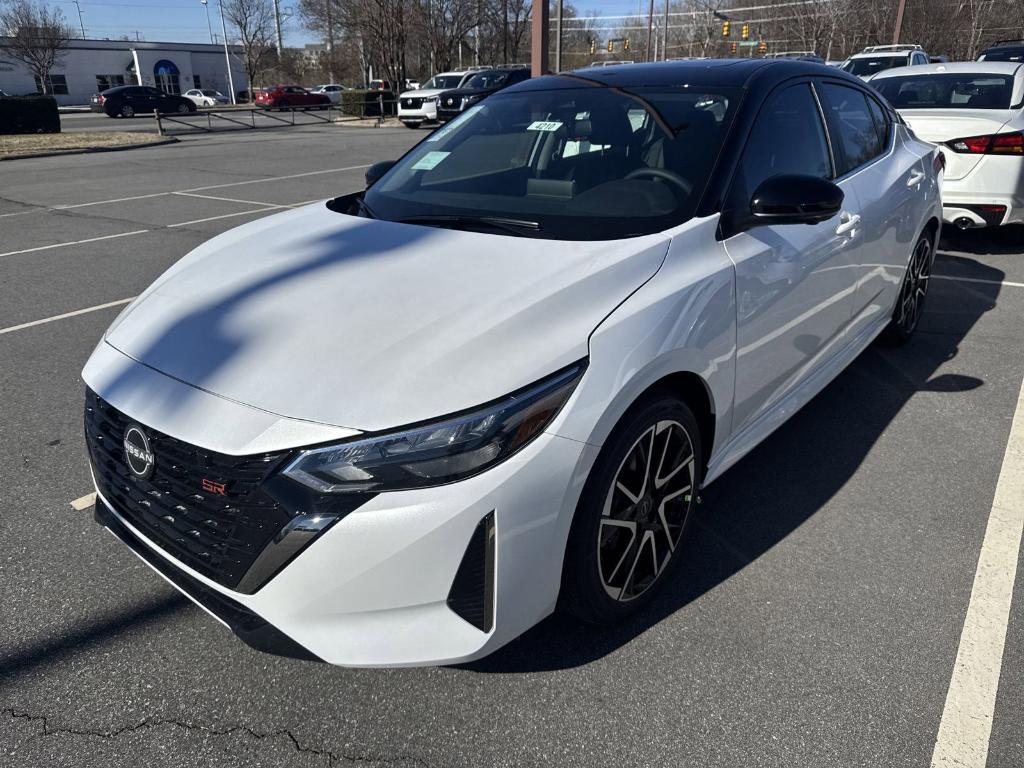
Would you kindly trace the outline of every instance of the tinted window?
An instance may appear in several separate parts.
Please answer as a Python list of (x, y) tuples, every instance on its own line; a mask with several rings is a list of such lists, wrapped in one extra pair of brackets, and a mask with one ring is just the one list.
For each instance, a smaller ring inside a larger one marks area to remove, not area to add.
[(1012, 75), (966, 74), (929, 74), (879, 79), (871, 83), (897, 109), (961, 108), (970, 109), (1009, 109), (1014, 79)]
[(877, 56), (868, 58), (854, 59), (848, 60), (841, 68), (846, 71), (857, 76), (867, 77), (881, 71), (892, 68), (907, 66), (908, 58), (906, 54), (899, 55)]
[(859, 90), (835, 84), (824, 84), (817, 87), (828, 124), (836, 163), (836, 175), (841, 176), (868, 162), (882, 152), (882, 145), (876, 129), (874, 119), (869, 111), (865, 95)]
[(424, 89), (451, 89), (458, 88), (460, 83), (464, 77), (463, 75), (436, 75), (423, 85)]
[(1005, 47), (1001, 48), (996, 48), (988, 49), (979, 56), (979, 60), (990, 61), (998, 61), (1002, 62), (1011, 61), (1017, 62), (1024, 61), (1024, 47)]
[(482, 89), (494, 88), (502, 85), (508, 76), (509, 72), (495, 71), (485, 71), (471, 77), (465, 84), (465, 88)]
[(867, 102), (869, 110), (871, 113), (880, 144), (883, 150), (888, 146), (888, 141), (890, 126), (890, 119), (889, 114), (875, 99), (868, 97)]
[(738, 92), (727, 88), (704, 92), (692, 87), (669, 86), (620, 89), (589, 87), (515, 93), (501, 91), (427, 137), (366, 192), (365, 202), (377, 217), (399, 222), (424, 216), (461, 216), (464, 221), (485, 217), (535, 221), (540, 228), (522, 234), (569, 240), (615, 239), (663, 231), (691, 217), (710, 176), (735, 108)]
[(730, 199), (733, 209), (744, 209), (760, 184), (772, 176), (794, 174), (830, 178), (831, 170), (827, 142), (819, 111), (808, 84), (790, 86), (772, 98), (760, 111), (743, 153)]

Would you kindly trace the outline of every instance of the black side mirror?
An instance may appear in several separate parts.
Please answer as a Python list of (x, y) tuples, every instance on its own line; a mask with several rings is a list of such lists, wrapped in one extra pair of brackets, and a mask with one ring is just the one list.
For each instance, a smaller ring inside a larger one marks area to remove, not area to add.
[(831, 218), (839, 213), (844, 199), (844, 192), (832, 182), (818, 177), (806, 175), (778, 175), (765, 180), (755, 191), (750, 203), (750, 218), (748, 226), (784, 224), (816, 224)]
[(365, 173), (365, 179), (366, 187), (368, 188), (381, 178), (384, 174), (394, 166), (396, 161), (380, 161), (373, 164)]

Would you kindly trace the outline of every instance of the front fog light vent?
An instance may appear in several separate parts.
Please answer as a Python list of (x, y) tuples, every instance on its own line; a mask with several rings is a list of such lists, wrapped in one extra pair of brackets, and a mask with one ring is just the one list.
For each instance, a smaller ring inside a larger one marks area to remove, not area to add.
[(473, 532), (454, 579), (447, 600), (448, 607), (467, 622), (486, 633), (493, 628), (495, 517), (493, 510), (480, 521)]

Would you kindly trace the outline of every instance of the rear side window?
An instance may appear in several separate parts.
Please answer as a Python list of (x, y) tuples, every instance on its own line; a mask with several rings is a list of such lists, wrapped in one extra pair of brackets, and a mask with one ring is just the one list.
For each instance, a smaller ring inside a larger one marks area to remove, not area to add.
[(743, 153), (730, 197), (734, 209), (744, 208), (762, 182), (776, 175), (796, 174), (830, 178), (831, 168), (827, 142), (819, 111), (809, 85), (805, 83), (792, 86), (773, 96), (760, 111)]
[(882, 153), (883, 145), (878, 134), (875, 121), (869, 109), (866, 96), (860, 90), (826, 82), (817, 86), (829, 128), (836, 164), (836, 176), (842, 176), (867, 163)]
[(875, 99), (868, 97), (866, 99), (869, 110), (872, 116), (883, 152), (888, 145), (888, 141), (890, 126), (890, 121), (888, 113)]

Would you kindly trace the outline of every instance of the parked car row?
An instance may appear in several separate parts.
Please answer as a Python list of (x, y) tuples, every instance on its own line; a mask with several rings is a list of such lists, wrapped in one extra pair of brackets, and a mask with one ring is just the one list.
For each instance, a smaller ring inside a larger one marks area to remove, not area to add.
[(523, 81), (530, 77), (530, 69), (524, 66), (503, 67), (473, 67), (436, 74), (419, 89), (403, 92), (398, 99), (398, 116), (400, 121), (409, 128), (417, 128), (425, 124), (434, 124), (444, 122), (458, 116), (461, 112), (499, 90)]

